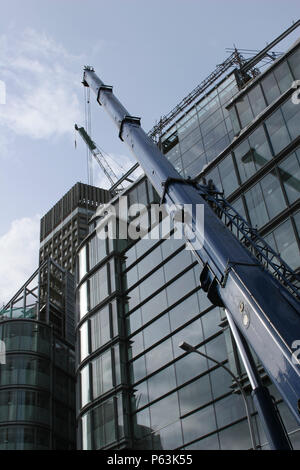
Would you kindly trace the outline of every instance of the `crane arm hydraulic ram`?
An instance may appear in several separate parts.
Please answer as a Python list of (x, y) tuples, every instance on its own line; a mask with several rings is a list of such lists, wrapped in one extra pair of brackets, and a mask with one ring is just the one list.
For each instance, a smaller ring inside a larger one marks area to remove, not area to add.
[[(190, 241), (196, 258), (204, 267), (200, 278), (202, 286), (214, 303), (225, 307), (230, 313), (237, 327), (256, 353), (296, 419), (300, 425), (300, 363), (295, 359), (294, 346), (300, 339), (300, 310), (299, 301), (274, 277), (263, 266), (240, 242), (219, 219), (194, 185), (182, 178), (140, 126), (140, 120), (130, 115), (113, 93), (112, 87), (105, 85), (98, 77), (92, 68), (86, 67), (84, 71), (83, 84), (90, 87), (95, 93), (99, 104), (103, 106), (117, 126), (121, 140), (125, 141), (152, 184), (165, 203), (167, 208), (174, 205), (185, 205), (187, 224), (196, 236)], [(199, 204), (203, 205), (204, 215), (204, 230), (194, 207)]]

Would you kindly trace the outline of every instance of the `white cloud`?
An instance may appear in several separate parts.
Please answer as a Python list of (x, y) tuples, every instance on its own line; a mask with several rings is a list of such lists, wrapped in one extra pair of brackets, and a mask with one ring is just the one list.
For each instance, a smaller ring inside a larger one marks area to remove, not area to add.
[(79, 72), (82, 60), (80, 56), (71, 55), (59, 44), (45, 34), (36, 32), (30, 28), (18, 34), (12, 31), (7, 35), (0, 36), (0, 77), (6, 84), (6, 105), (0, 106), (0, 114), (2, 131), (9, 131), (14, 134), (27, 136), (34, 139), (42, 139), (69, 134), (73, 135), (73, 126), (80, 118), (80, 105), (78, 95)]
[(27, 217), (14, 220), (6, 233), (0, 237), (0, 257), (1, 261), (0, 266), (0, 309), (3, 303), (8, 302), (13, 295), (18, 291), (38, 266), (39, 240), (40, 219), (39, 214), (31, 218)]

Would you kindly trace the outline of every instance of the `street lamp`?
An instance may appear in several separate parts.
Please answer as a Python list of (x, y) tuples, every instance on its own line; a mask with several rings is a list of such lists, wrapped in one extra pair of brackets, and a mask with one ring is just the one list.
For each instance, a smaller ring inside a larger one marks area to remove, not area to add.
[(193, 352), (198, 354), (213, 362), (218, 365), (224, 369), (229, 373), (236, 383), (240, 391), (243, 398), (244, 403), (248, 422), (250, 435), (253, 449), (256, 449), (256, 445), (255, 440), (253, 427), (249, 408), (246, 395), (242, 385), (238, 378), (234, 375), (230, 369), (220, 362), (213, 358), (201, 352), (197, 349), (191, 345), (183, 341), (179, 343), (179, 347), (183, 350), (190, 353)]

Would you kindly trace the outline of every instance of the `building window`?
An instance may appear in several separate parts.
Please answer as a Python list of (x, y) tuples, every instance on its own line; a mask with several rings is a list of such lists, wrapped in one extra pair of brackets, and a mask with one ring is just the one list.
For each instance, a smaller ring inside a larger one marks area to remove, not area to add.
[(288, 156), (279, 166), (278, 170), (285, 189), (286, 194), (290, 204), (298, 200), (300, 191), (300, 152), (299, 150), (294, 153)]

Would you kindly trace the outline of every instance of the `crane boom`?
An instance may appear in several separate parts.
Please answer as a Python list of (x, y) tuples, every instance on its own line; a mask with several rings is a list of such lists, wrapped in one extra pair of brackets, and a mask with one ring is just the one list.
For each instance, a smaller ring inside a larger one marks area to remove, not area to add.
[[(91, 67), (86, 67), (84, 71), (83, 84), (91, 88), (97, 96), (98, 103), (103, 106), (117, 126), (121, 140), (125, 141), (159, 195), (167, 208), (176, 205), (183, 205), (188, 216), (186, 224), (195, 236), (189, 242), (199, 263), (204, 266), (200, 277), (201, 285), (213, 303), (225, 307), (229, 312), (237, 328), (259, 357), (269, 376), (278, 389), (298, 423), (300, 424), (300, 364), (293, 356), (293, 344), (300, 339), (300, 305), (296, 297), (283, 286), (236, 237), (217, 216), (195, 182), (183, 179), (140, 126), (140, 118), (133, 117), (119, 101), (114, 94), (111, 87), (104, 84)], [(196, 214), (196, 207), (200, 204), (204, 209), (204, 230)]]
[(75, 123), (75, 128), (81, 136), (84, 141), (90, 150), (93, 156), (108, 179), (112, 186), (117, 182), (118, 178), (117, 176), (107, 161), (103, 154), (100, 150), (92, 140), (86, 131), (83, 127), (79, 127)]

